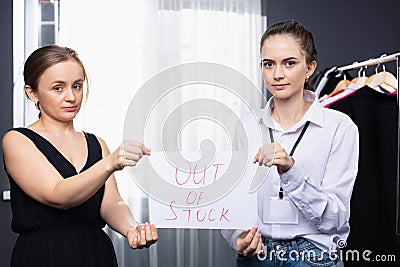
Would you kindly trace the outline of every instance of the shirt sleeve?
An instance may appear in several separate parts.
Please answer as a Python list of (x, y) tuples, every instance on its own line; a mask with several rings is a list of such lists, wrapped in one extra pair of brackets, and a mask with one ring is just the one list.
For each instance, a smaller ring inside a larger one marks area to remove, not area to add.
[(358, 169), (359, 139), (357, 126), (353, 123), (344, 127), (338, 128), (333, 141), (324, 174), (319, 185), (313, 184), (308, 174), (304, 171), (302, 167), (295, 163), (291, 169), (285, 173), (281, 175), (281, 186), (286, 194), (310, 222), (320, 231), (324, 233), (335, 233), (347, 227), (350, 214), (350, 200)]
[(245, 230), (231, 229), (222, 229), (221, 232), (222, 236), (226, 239), (230, 246), (236, 251), (237, 251), (236, 245), (236, 241), (237, 237)]

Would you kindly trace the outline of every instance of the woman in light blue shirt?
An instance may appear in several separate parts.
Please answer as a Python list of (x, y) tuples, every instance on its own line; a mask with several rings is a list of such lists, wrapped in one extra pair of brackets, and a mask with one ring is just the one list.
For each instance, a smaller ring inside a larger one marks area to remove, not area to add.
[[(262, 147), (256, 147), (254, 162), (271, 168), (269, 175), (257, 192), (258, 204), (258, 225), (248, 230), (222, 230), (223, 235), (237, 252), (237, 266), (335, 266), (340, 259), (337, 252), (339, 248), (344, 248), (346, 239), (349, 234), (350, 199), (357, 172), (358, 160), (358, 131), (356, 126), (346, 114), (323, 108), (307, 82), (317, 66), (316, 59), (317, 54), (312, 34), (298, 22), (292, 20), (277, 23), (269, 27), (262, 37), (261, 42), (262, 73), (266, 86), (273, 96), (259, 115), (259, 121), (267, 139)], [(236, 144), (240, 150), (241, 139), (246, 138), (242, 133), (237, 133)], [(250, 150), (257, 145), (248, 140)], [(241, 118), (245, 124), (247, 116)]]

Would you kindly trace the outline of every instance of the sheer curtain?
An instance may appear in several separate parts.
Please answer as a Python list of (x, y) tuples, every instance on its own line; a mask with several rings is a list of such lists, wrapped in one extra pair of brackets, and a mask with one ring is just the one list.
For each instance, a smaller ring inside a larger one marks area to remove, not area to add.
[[(219, 63), (230, 67), (242, 73), (261, 88), (261, 79), (259, 67), (259, 41), (262, 33), (261, 0), (130, 0), (108, 1), (88, 0), (84, 1), (70, 0), (60, 2), (60, 32), (59, 41), (61, 45), (69, 46), (77, 50), (87, 69), (90, 77), (90, 91), (88, 99), (77, 120), (77, 128), (94, 133), (106, 140), (111, 152), (122, 142), (125, 114), (132, 98), (145, 81), (166, 68), (180, 64), (197, 61)], [(144, 250), (134, 251), (130, 250), (126, 240), (111, 230), (106, 229), (115, 245), (120, 266), (170, 266), (178, 267), (209, 266), (230, 266), (234, 264), (234, 251), (230, 248), (217, 230), (159, 229), (160, 239), (156, 246)], [(140, 191), (126, 170), (116, 173), (119, 189), (139, 222), (148, 220), (146, 195)], [(196, 147), (190, 139), (184, 139), (182, 145), (188, 148)], [(194, 134), (192, 140), (201, 137)], [(257, 103), (262, 99), (253, 99)]]

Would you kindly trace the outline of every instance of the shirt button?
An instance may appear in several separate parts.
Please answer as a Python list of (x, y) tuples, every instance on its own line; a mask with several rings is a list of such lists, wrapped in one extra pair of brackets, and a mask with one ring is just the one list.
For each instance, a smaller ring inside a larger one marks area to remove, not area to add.
[(284, 184), (288, 184), (288, 180), (284, 180), (283, 182)]
[(302, 202), (300, 205), (301, 208), (304, 208), (304, 204)]

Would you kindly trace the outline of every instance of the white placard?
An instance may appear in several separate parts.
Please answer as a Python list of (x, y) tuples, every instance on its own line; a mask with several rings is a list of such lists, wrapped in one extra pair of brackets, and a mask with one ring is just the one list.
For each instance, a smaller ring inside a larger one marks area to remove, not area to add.
[[(258, 168), (264, 168), (250, 162), (250, 158), (243, 159), (243, 154), (239, 157), (232, 157), (233, 151), (218, 151), (210, 164), (202, 164), (199, 159), (199, 153), (194, 151), (186, 152), (172, 152), (176, 155), (180, 153), (186, 161), (172, 161), (165, 152), (152, 151), (151, 157), (146, 158), (148, 163), (136, 166), (136, 171), (131, 175), (145, 175), (148, 182), (147, 186), (140, 185), (149, 195), (149, 206), (150, 222), (155, 224), (159, 228), (185, 228), (208, 229), (248, 229), (257, 224), (257, 199), (256, 192), (250, 193), (250, 185)], [(175, 162), (182, 162), (180, 167)]]

